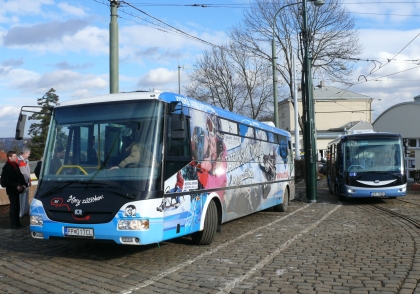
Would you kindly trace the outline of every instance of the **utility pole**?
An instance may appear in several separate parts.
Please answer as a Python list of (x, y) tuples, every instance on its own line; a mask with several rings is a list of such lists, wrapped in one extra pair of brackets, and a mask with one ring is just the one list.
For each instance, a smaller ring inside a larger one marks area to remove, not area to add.
[(300, 144), (299, 127), (298, 114), (299, 116), (298, 110), (299, 108), (297, 96), (296, 77), (295, 60), (295, 56), (293, 53), (292, 58), (292, 81), (293, 79), (292, 86), (293, 90), (294, 106), (294, 118), (295, 132), (294, 130), (295, 138), (295, 158), (296, 160), (300, 160)]
[(110, 74), (109, 72), (110, 80), (110, 93), (119, 93), (119, 50), (118, 21), (118, 8), (120, 4), (119, 0), (110, 0), (110, 8), (111, 16), (109, 28), (109, 32), (110, 66)]
[(312, 203), (317, 201), (316, 165), (317, 157), (315, 134), (314, 108), (312, 78), (311, 75), (311, 59), (309, 49), (310, 39), (309, 41), (310, 36), (308, 28), (307, 13), (307, 1), (303, 0), (302, 3), (303, 25), (303, 30), (302, 34), (304, 50), (304, 86), (306, 107), (304, 107), (304, 147), (305, 153), (304, 157), (305, 161), (306, 179), (306, 196), (308, 202)]
[(179, 92), (181, 91), (180, 84), (180, 71), (181, 67), (182, 66), (178, 65), (178, 94), (182, 94)]

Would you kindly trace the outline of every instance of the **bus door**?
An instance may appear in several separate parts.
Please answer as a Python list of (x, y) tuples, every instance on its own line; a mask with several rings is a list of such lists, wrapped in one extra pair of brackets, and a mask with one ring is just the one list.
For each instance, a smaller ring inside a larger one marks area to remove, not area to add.
[(167, 239), (190, 233), (185, 231), (186, 222), (189, 217), (189, 213), (191, 201), (190, 195), (177, 195), (172, 193), (181, 193), (185, 191), (184, 186), (184, 182), (189, 180), (188, 170), (191, 159), (191, 147), (189, 132), (189, 120), (187, 116), (183, 114), (173, 113), (166, 114), (167, 126), (166, 134), (165, 159), (164, 194), (161, 205), (157, 209), (164, 214), (163, 218), (164, 222), (163, 227), (163, 239)]

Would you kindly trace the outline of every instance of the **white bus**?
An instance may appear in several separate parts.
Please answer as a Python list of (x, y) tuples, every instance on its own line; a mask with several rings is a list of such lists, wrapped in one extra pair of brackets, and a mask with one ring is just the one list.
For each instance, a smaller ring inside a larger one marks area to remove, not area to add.
[(403, 140), (400, 134), (376, 132), (370, 132), (368, 133), (362, 133), (348, 134), (341, 136), (329, 143), (327, 151), (327, 181), (330, 192), (336, 195), (342, 200), (353, 198), (394, 198), (406, 196), (407, 190), (407, 184), (406, 169), (404, 159), (405, 148)]
[[(51, 120), (37, 192), (30, 208), (30, 229), (32, 237), (41, 239), (58, 238), (84, 238), (112, 240), (119, 244), (141, 245), (155, 243), (190, 234), (194, 244), (210, 244), (222, 223), (262, 210), (272, 207), (277, 211), (286, 211), (289, 201), (294, 198), (294, 165), (291, 149), (291, 135), (285, 131), (178, 94), (150, 92), (133, 92), (92, 97), (63, 102), (51, 110)], [(26, 116), (20, 113), (17, 129), (17, 138), (23, 133)]]

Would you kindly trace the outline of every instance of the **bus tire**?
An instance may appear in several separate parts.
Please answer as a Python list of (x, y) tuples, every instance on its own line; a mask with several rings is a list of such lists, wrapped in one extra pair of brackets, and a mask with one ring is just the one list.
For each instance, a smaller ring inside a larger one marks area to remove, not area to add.
[(338, 200), (344, 202), (342, 201), (346, 201), (346, 197), (340, 194), (338, 186), (338, 184), (335, 184), (334, 189), (334, 193), (338, 198)]
[(273, 207), (274, 211), (279, 212), (286, 212), (288, 207), (289, 197), (289, 192), (287, 188), (284, 194), (283, 203), (276, 205)]
[(202, 231), (194, 232), (196, 233), (191, 234), (192, 240), (195, 245), (210, 245), (216, 233), (218, 226), (218, 214), (216, 205), (214, 201), (211, 201), (207, 209), (206, 217), (204, 223), (204, 227)]

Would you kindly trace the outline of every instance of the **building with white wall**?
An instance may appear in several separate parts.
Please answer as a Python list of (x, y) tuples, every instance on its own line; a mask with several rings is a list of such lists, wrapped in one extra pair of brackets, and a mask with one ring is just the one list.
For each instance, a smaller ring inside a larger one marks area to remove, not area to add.
[(406, 159), (408, 170), (408, 177), (413, 179), (413, 171), (420, 168), (420, 94), (414, 98), (414, 101), (401, 103), (395, 105), (389, 108), (379, 115), (373, 123), (374, 130), (378, 132), (384, 132), (399, 133), (405, 139), (407, 139), (409, 147), (409, 153)]
[[(339, 88), (328, 86), (322, 81), (319, 86), (315, 86), (313, 92), (315, 117), (316, 139), (317, 150), (323, 156), (328, 144), (344, 132), (344, 130), (365, 128), (372, 129), (371, 122), (372, 103), (373, 99), (371, 97), (344, 90)], [(295, 129), (293, 99), (289, 98), (279, 102), (278, 106), (279, 120), (279, 127), (287, 130), (293, 134)], [(302, 107), (301, 92), (298, 92), (299, 116), (302, 116)], [(300, 148), (303, 149), (302, 132), (300, 132)]]

